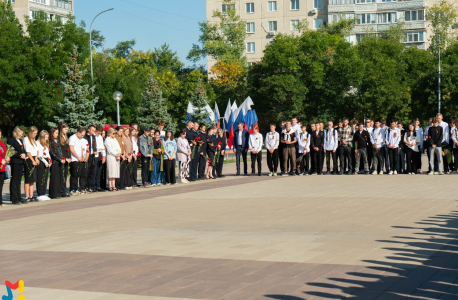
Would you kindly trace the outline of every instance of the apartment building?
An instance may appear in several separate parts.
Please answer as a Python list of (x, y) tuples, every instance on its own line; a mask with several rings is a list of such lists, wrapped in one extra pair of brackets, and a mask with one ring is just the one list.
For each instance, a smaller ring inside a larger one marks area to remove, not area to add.
[(44, 12), (48, 15), (49, 19), (53, 20), (56, 18), (61, 18), (65, 22), (69, 14), (73, 15), (74, 13), (73, 1), (63, 0), (5, 0), (11, 3), (16, 14), (21, 24), (25, 26), (25, 17), (28, 16), (31, 18), (34, 18), (35, 14), (40, 11)]
[[(376, 33), (401, 20), (405, 22), (405, 42), (407, 46), (414, 46), (426, 50), (428, 33), (425, 15), (425, 8), (434, 4), (435, 0), (235, 0), (233, 5), (223, 5), (221, 0), (207, 0), (207, 20), (211, 22), (217, 22), (212, 16), (214, 10), (226, 11), (230, 9), (235, 9), (242, 19), (247, 22), (246, 54), (249, 64), (258, 61), (262, 58), (266, 45), (272, 41), (277, 33), (299, 34), (295, 26), (302, 20), (307, 20), (309, 28), (316, 29), (329, 23), (336, 22), (343, 18), (357, 18), (357, 23), (351, 35), (345, 38), (352, 43), (358, 43), (367, 32)], [(216, 62), (209, 56), (208, 61), (209, 68)]]

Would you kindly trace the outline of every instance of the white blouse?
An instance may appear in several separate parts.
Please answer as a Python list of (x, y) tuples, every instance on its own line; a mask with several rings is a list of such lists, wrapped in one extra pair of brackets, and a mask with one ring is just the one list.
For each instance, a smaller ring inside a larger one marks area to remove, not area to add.
[(45, 148), (41, 143), (37, 142), (38, 150), (38, 156), (41, 161), (46, 165), (49, 164), (49, 159), (51, 159), (49, 152), (49, 148), (47, 146), (45, 150)]
[(37, 145), (33, 145), (30, 141), (28, 137), (25, 137), (23, 140), (24, 144), (24, 148), (26, 152), (28, 152), (33, 156), (37, 156), (38, 150), (39, 152), (38, 145), (39, 144), (36, 140), (35, 143)]
[(121, 153), (121, 148), (118, 142), (115, 138), (107, 137), (105, 140), (105, 146), (107, 150), (107, 155), (115, 156), (119, 153)]

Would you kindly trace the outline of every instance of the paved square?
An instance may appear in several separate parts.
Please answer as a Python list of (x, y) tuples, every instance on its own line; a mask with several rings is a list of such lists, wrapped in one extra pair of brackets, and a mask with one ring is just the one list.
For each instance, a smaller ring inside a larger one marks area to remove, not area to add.
[[(21, 278), (25, 283), (26, 300), (53, 299), (175, 300), (180, 299), (272, 299), (291, 300), (314, 299), (458, 299), (458, 195), (456, 191), (458, 176), (399, 175), (395, 176), (357, 176), (233, 177), (190, 184), (92, 195), (4, 208), (0, 212), (0, 280), (15, 282)], [(233, 173), (234, 165), (225, 165), (226, 174)]]

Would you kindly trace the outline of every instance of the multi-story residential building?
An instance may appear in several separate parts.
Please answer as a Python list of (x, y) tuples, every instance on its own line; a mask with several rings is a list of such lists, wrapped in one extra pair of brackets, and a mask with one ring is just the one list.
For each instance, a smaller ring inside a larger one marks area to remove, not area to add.
[[(405, 22), (405, 43), (409, 46), (414, 45), (422, 49), (426, 49), (428, 32), (425, 17), (425, 8), (432, 5), (437, 0), (234, 0), (232, 5), (224, 5), (221, 0), (207, 0), (206, 13), (208, 22), (217, 22), (212, 16), (215, 9), (224, 12), (230, 9), (235, 9), (242, 19), (247, 22), (246, 55), (249, 63), (259, 61), (262, 57), (266, 45), (272, 41), (277, 33), (298, 34), (296, 24), (303, 20), (307, 20), (309, 28), (316, 29), (329, 23), (336, 22), (342, 18), (357, 18), (357, 23), (351, 35), (346, 38), (350, 43), (358, 43), (363, 36), (369, 32), (376, 33), (401, 20)], [(216, 62), (209, 56), (208, 61), (209, 68)]]
[(56, 18), (61, 18), (65, 22), (69, 14), (73, 15), (74, 13), (73, 1), (63, 0), (5, 0), (8, 2), (12, 3), (13, 8), (21, 24), (25, 26), (25, 17), (28, 16), (31, 18), (34, 18), (35, 14), (40, 11), (44, 12), (48, 15), (49, 19), (53, 20)]

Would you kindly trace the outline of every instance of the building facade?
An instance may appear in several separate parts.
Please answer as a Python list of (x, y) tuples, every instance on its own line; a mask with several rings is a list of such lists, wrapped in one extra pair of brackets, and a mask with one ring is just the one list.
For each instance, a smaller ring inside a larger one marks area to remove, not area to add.
[[(434, 4), (435, 0), (235, 0), (231, 6), (223, 5), (221, 0), (207, 0), (206, 13), (208, 22), (218, 22), (212, 16), (215, 10), (225, 11), (229, 9), (235, 9), (242, 19), (247, 22), (246, 55), (249, 64), (261, 60), (266, 45), (274, 40), (276, 34), (280, 33), (291, 34), (300, 34), (295, 25), (301, 21), (306, 20), (310, 29), (316, 29), (329, 23), (336, 22), (343, 18), (357, 18), (357, 23), (351, 35), (346, 37), (348, 41), (354, 44), (359, 42), (363, 36), (369, 32), (376, 33), (401, 20), (405, 22), (405, 45), (426, 49), (428, 34), (425, 13), (425, 8)], [(208, 66), (210, 67), (216, 62), (208, 56)]]
[(26, 15), (33, 19), (37, 12), (41, 11), (47, 14), (49, 19), (53, 20), (57, 18), (61, 18), (65, 22), (69, 14), (73, 15), (74, 13), (73, 1), (63, 0), (5, 0), (11, 3), (16, 14), (16, 15), (23, 26), (25, 26), (25, 21)]

